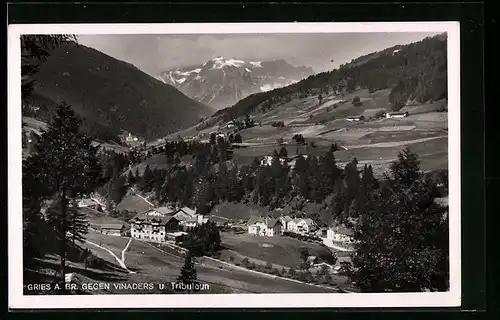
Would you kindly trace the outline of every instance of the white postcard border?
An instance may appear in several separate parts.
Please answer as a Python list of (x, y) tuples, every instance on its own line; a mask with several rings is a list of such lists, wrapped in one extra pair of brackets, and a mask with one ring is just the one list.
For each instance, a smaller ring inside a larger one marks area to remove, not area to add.
[[(9, 307), (19, 309), (27, 308), (42, 309), (93, 308), (281, 308), (333, 307), (337, 308), (352, 307), (456, 307), (461, 305), (461, 259), (460, 152), (460, 31), (458, 22), (386, 22), (344, 23), (218, 23), (134, 24), (32, 24), (8, 26), (8, 188), (8, 229)], [(225, 34), (316, 33), (362, 33), (382, 32), (447, 32), (448, 84), (448, 121), (449, 133), (448, 138), (450, 254), (450, 291), (434, 293), (364, 293), (298, 294), (200, 294), (192, 295), (164, 294), (65, 296), (23, 296), (23, 285), (22, 188), (21, 184), (22, 158), (21, 133), (21, 89), (20, 34), (27, 34)]]

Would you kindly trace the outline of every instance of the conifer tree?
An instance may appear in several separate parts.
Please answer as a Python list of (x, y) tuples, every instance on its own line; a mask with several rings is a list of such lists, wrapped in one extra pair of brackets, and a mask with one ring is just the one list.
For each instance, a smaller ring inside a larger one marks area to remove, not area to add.
[(80, 241), (80, 242), (84, 241), (85, 237), (88, 232), (89, 222), (86, 214), (78, 210), (78, 204), (74, 199), (68, 207), (68, 213), (67, 215), (68, 219), (67, 224), (68, 228), (67, 228), (70, 233), (69, 239), (74, 246), (76, 241)]
[(390, 171), (393, 177), (395, 182), (399, 184), (403, 187), (408, 187), (416, 180), (420, 177), (422, 173), (420, 169), (420, 161), (417, 155), (411, 151), (407, 146), (403, 151), (398, 154), (398, 161), (392, 163), (390, 167)]
[(285, 160), (288, 156), (288, 154), (287, 149), (283, 146), (280, 150), (278, 155), (279, 155), (280, 158), (285, 158)]
[(128, 182), (129, 186), (132, 186), (134, 183), (135, 185), (136, 178), (133, 174), (131, 170), (129, 170), (127, 178), (127, 184)]
[(148, 192), (151, 190), (154, 177), (153, 173), (150, 168), (148, 163), (145, 168), (141, 181), (141, 190)]
[(236, 133), (236, 134), (234, 138), (234, 142), (237, 143), (242, 143), (242, 138), (240, 133)]
[(180, 275), (178, 278), (178, 280), (185, 284), (193, 284), (197, 279), (197, 273), (191, 252), (190, 252), (186, 255), (183, 267), (181, 269)]
[(118, 204), (123, 198), (126, 195), (127, 191), (126, 181), (124, 176), (120, 176), (116, 177), (109, 183), (110, 187), (109, 197), (114, 203)]
[(229, 171), (228, 180), (228, 201), (232, 202), (236, 201), (240, 201), (242, 199), (244, 192), (243, 187), (241, 181), (238, 176), (238, 170), (237, 166), (235, 166)]
[(39, 189), (36, 195), (55, 196), (61, 200), (58, 216), (51, 219), (58, 227), (58, 235), (60, 242), (61, 273), (64, 277), (66, 264), (67, 242), (67, 231), (71, 231), (68, 222), (68, 204), (70, 199), (75, 199), (93, 192), (100, 182), (101, 169), (97, 155), (97, 148), (92, 145), (92, 140), (79, 131), (81, 121), (74, 113), (69, 105), (62, 103), (47, 130), (40, 138), (38, 145), (39, 152), (28, 159), (25, 166), (27, 176), (23, 175), (23, 180), (37, 181), (36, 185)]
[(320, 176), (321, 180), (321, 185), (322, 191), (325, 196), (331, 194), (334, 188), (335, 182), (341, 174), (341, 170), (337, 167), (335, 158), (334, 154), (331, 150), (321, 155), (319, 159), (319, 163), (321, 174)]

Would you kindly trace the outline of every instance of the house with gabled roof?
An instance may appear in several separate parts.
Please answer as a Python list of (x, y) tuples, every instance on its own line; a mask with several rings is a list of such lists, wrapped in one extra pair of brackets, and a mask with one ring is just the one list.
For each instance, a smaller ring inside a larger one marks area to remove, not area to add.
[(312, 219), (308, 218), (297, 218), (292, 220), (287, 223), (287, 230), (291, 232), (300, 233), (308, 233), (313, 232), (318, 229), (317, 225)]
[(282, 224), (279, 219), (272, 218), (256, 217), (251, 217), (247, 223), (249, 235), (250, 234), (261, 236), (277, 236), (281, 235), (282, 231)]
[(350, 243), (353, 241), (352, 236), (352, 230), (344, 226), (344, 225), (337, 224), (329, 227), (327, 231), (327, 239), (337, 242)]
[(125, 231), (125, 225), (123, 224), (101, 224), (99, 229), (101, 233), (108, 235), (116, 236), (120, 236), (124, 235)]
[(300, 219), (296, 224), (297, 231), (300, 232), (305, 233), (309, 233), (315, 231), (318, 227), (316, 223), (310, 218), (303, 218), (305, 219)]
[(284, 230), (288, 230), (288, 223), (294, 220), (291, 217), (287, 215), (285, 216), (280, 216), (279, 219), (281, 223)]
[(138, 214), (128, 221), (131, 223), (131, 236), (137, 239), (161, 243), (165, 242), (167, 239), (167, 233), (179, 230), (179, 220), (170, 215), (157, 215), (158, 211), (150, 210), (145, 212)]

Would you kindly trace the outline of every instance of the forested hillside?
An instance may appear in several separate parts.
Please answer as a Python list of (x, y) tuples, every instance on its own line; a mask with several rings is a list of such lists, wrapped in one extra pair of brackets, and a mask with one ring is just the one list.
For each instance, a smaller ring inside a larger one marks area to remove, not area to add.
[(395, 111), (400, 108), (409, 100), (420, 102), (447, 98), (447, 46), (446, 35), (438, 35), (421, 41), (403, 46), (399, 45), (373, 54), (354, 59), (352, 62), (330, 72), (319, 73), (290, 86), (252, 95), (240, 101), (233, 106), (219, 111), (213, 116), (222, 116), (227, 120), (234, 119), (253, 112), (265, 112), (279, 105), (300, 97), (332, 92), (350, 92), (358, 88), (364, 88), (373, 91), (387, 88), (391, 89), (390, 100)]
[(193, 125), (212, 112), (210, 108), (190, 99), (176, 89), (157, 80), (141, 71), (132, 65), (115, 59), (96, 50), (70, 42), (63, 44), (51, 52), (47, 60), (39, 63), (39, 70), (34, 76), (34, 93), (30, 96), (28, 104), (38, 107), (38, 111), (46, 117), (51, 115), (55, 105), (64, 100), (72, 106), (77, 114), (85, 118), (84, 125), (90, 131), (101, 132), (107, 127), (110, 134), (116, 134), (122, 129), (152, 140)]

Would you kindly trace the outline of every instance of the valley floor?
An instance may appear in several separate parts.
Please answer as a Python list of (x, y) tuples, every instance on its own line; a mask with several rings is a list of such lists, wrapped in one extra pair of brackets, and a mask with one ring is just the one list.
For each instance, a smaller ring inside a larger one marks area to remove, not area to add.
[[(90, 268), (86, 268), (80, 263), (68, 262), (69, 271), (74, 273), (76, 278), (83, 283), (106, 283), (111, 284), (108, 288), (90, 291), (91, 294), (118, 294), (129, 293), (136, 294), (159, 293), (172, 293), (171, 288), (160, 289), (160, 285), (175, 282), (184, 263), (184, 258), (161, 249), (151, 244), (134, 239), (129, 239), (92, 232), (89, 237), (93, 242), (88, 241), (83, 245), (106, 262), (106, 267), (101, 270)], [(316, 285), (303, 283), (253, 271), (207, 258), (199, 258), (196, 267), (199, 281), (210, 285), (209, 290), (202, 293), (308, 293), (337, 292), (338, 289), (322, 287)], [(58, 256), (52, 256), (40, 262), (46, 270), (58, 270)], [(152, 284), (152, 289), (142, 289), (118, 288), (113, 285), (122, 283), (135, 284), (145, 283)], [(348, 287), (343, 283), (339, 283), (339, 287)], [(48, 277), (46, 272), (44, 277)]]

